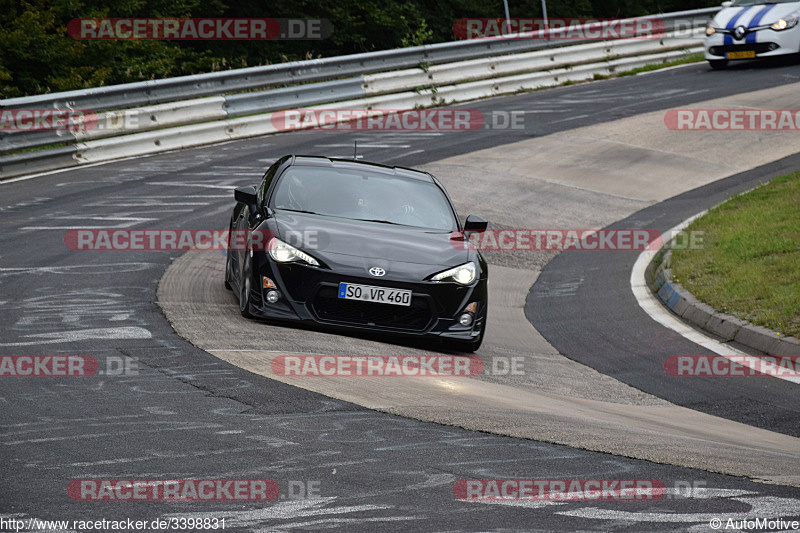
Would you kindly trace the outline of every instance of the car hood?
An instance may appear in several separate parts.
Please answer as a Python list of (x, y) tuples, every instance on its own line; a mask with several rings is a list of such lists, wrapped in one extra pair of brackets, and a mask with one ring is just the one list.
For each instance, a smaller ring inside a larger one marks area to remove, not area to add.
[(468, 251), (455, 240), (451, 240), (452, 233), (395, 225), (360, 221), (315, 215), (284, 212), (275, 213), (275, 219), (278, 237), (285, 241), (330, 264), (349, 264), (355, 266), (376, 266), (384, 268), (390, 263), (401, 263), (432, 267), (450, 267), (469, 261)]
[(777, 21), (781, 18), (787, 17), (800, 11), (800, 2), (791, 2), (793, 3), (775, 4), (763, 4), (750, 6), (732, 7), (724, 8), (714, 16), (712, 24), (716, 27), (727, 28), (732, 29), (738, 26), (750, 27), (771, 24)]

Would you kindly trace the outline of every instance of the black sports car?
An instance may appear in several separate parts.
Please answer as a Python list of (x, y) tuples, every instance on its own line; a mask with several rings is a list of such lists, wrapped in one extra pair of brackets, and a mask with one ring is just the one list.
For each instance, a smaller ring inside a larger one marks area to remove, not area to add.
[(487, 307), (487, 264), (477, 250), (467, 245), (468, 234), (485, 230), (488, 221), (471, 214), (463, 227), (443, 186), (430, 174), (416, 170), (341, 159), (288, 155), (275, 162), (266, 172), (258, 187), (237, 187), (234, 195), (237, 202), (231, 218), (225, 278), (225, 286), (237, 292), (242, 316), (308, 322), (344, 330), (365, 330), (442, 339), (451, 350), (474, 351), (481, 345), (486, 325)]

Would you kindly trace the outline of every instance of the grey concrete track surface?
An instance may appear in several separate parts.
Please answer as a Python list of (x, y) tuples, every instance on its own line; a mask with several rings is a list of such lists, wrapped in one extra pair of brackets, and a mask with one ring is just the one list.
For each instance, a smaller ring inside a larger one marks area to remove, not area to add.
[[(270, 363), (278, 354), (393, 355), (409, 353), (394, 346), (244, 321), (236, 314), (235, 299), (221, 288), (224, 259), (220, 254), (189, 253), (170, 267), (159, 290), (159, 301), (177, 332), (199, 347), (245, 369), (336, 398), (406, 416), (490, 432), (535, 439), (654, 461), (800, 485), (800, 439), (751, 427), (658, 401), (560, 356), (527, 322), (522, 311), (525, 298), (539, 270), (499, 267), (511, 253), (492, 258), (489, 329), (480, 353), (486, 368), (492, 368), (495, 357), (523, 356), (524, 376), (487, 376), (477, 379), (278, 377), (271, 372)], [(523, 228), (563, 227), (588, 228), (603, 226), (649, 203), (726, 176), (732, 169), (762, 163), (794, 152), (793, 132), (782, 132), (772, 138), (768, 149), (754, 156), (746, 149), (760, 133), (742, 134), (717, 148), (714, 137), (663, 131), (657, 127), (664, 113), (655, 112), (512, 144), (500, 150), (486, 149), (426, 165), (454, 192), (454, 199), (460, 212), (480, 205), (482, 214), (502, 227)], [(767, 100), (776, 108), (790, 108), (796, 101), (800, 83), (698, 104), (699, 108), (748, 107)], [(531, 209), (542, 197), (555, 204), (560, 215), (545, 208), (533, 213)], [(635, 165), (612, 166), (609, 161), (636, 161)], [(593, 209), (578, 208), (591, 200)]]
[[(233, 292), (223, 289), (224, 257), (212, 252), (192, 252), (175, 261), (162, 279), (158, 300), (177, 333), (198, 347), (245, 370), (329, 396), (395, 414), (492, 433), (527, 438), (642, 459), (800, 486), (800, 440), (678, 407), (645, 394), (552, 352), (548, 345), (527, 322), (521, 309), (533, 278), (531, 272), (499, 267), (492, 269), (491, 315), (488, 332), (479, 354), (486, 370), (479, 378), (295, 376), (275, 375), (270, 364), (277, 356), (304, 354), (339, 355), (422, 355), (434, 352), (325, 333), (281, 327), (241, 319)], [(495, 357), (523, 357), (524, 376), (490, 375)]]
[[(525, 130), (467, 132), (459, 134), (300, 134), (264, 138), (79, 169), (0, 186), (0, 352), (4, 354), (86, 354), (95, 357), (104, 371), (111, 362), (134, 357), (139, 373), (75, 379), (5, 378), (0, 393), (0, 479), (0, 517), (63, 519), (150, 519), (187, 513), (228, 518), (232, 531), (284, 531), (334, 527), (350, 531), (399, 530), (473, 531), (477, 530), (706, 531), (709, 518), (797, 517), (800, 513), (800, 492), (794, 487), (759, 484), (740, 478), (427, 423), (373, 411), (250, 373), (192, 346), (176, 335), (156, 304), (156, 287), (166, 268), (179, 254), (163, 252), (75, 252), (64, 247), (64, 234), (70, 227), (169, 228), (225, 228), (231, 203), (230, 189), (255, 182), (269, 161), (290, 151), (348, 156), (355, 136), (368, 160), (416, 167), (482, 149), (697, 101), (796, 82), (794, 67), (742, 68), (716, 75), (702, 65), (656, 74), (473, 103), (467, 107), (485, 111), (526, 109)], [(322, 499), (266, 502), (74, 502), (67, 497), (65, 487), (72, 478), (164, 479), (179, 478), (275, 478), (284, 493), (290, 480), (320, 481)], [(600, 479), (659, 479), (672, 491), (659, 502), (504, 502), (500, 505), (456, 501), (451, 490), (456, 480), (485, 478)], [(523, 377), (552, 398), (567, 394), (579, 401), (609, 400), (609, 406), (655, 408), (664, 404), (538, 346), (530, 360), (536, 372)], [(559, 227), (583, 222), (558, 204), (562, 196), (596, 214), (598, 225), (651, 202), (536, 181), (538, 224)], [(504, 253), (489, 258), (510, 274), (546, 263), (546, 255)], [(498, 299), (521, 318), (521, 302), (514, 297), (535, 280), (535, 272), (526, 272), (496, 292)], [(517, 340), (501, 330), (513, 323), (495, 327), (491, 344), (504, 356), (521, 349)], [(490, 187), (482, 199), (487, 211), (469, 204), (469, 210), (493, 216), (500, 190)], [(283, 348), (300, 351), (304, 334), (325, 335), (292, 329)], [(465, 215), (469, 193), (456, 182), (447, 184)], [(682, 500), (674, 487), (705, 486)], [(547, 380), (567, 369), (579, 378)], [(472, 180), (463, 166), (453, 165), (459, 179)], [(337, 337), (370, 350), (374, 346), (363, 340)], [(509, 227), (520, 222), (496, 216), (494, 222)], [(206, 269), (210, 278), (219, 276), (216, 261)], [(423, 405), (422, 418), (439, 406)], [(236, 311), (229, 294), (225, 314)], [(507, 205), (506, 214), (521, 213), (517, 206)], [(493, 380), (480, 378), (482, 386), (497, 386)]]

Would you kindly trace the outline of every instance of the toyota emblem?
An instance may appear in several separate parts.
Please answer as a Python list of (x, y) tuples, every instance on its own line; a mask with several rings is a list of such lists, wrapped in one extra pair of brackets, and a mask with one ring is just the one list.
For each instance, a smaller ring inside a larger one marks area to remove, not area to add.
[(381, 277), (385, 275), (386, 271), (382, 268), (378, 267), (373, 267), (369, 269), (369, 273), (373, 276), (377, 277)]

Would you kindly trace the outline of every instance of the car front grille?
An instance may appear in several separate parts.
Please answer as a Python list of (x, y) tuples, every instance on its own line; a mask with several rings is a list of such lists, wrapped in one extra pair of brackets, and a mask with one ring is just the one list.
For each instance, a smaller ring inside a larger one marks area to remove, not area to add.
[(337, 288), (332, 286), (323, 286), (312, 301), (312, 310), (320, 321), (360, 326), (369, 326), (409, 331), (424, 331), (428, 326), (432, 318), (431, 306), (427, 298), (413, 295), (410, 306), (404, 306), (344, 299), (338, 298)]
[(720, 56), (725, 56), (726, 53), (731, 52), (754, 51), (759, 54), (775, 50), (780, 47), (776, 43), (766, 42), (759, 43), (754, 43), (713, 46), (708, 50), (711, 55)]

